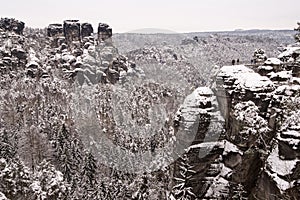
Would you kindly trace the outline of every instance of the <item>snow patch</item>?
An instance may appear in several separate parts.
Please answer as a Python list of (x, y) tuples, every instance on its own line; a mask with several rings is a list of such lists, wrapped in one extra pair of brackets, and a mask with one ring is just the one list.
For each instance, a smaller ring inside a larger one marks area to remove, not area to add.
[(214, 142), (204, 142), (199, 144), (193, 145), (192, 145), (187, 149), (187, 153), (188, 152), (193, 149), (213, 149), (215, 146), (215, 148), (224, 149), (224, 141), (218, 141)]
[(292, 78), (292, 71), (282, 71), (275, 73), (276, 72), (271, 72), (267, 75), (270, 76), (271, 79), (277, 78), (278, 76), (278, 78), (287, 79), (287, 80), (291, 78)]
[(284, 180), (279, 177), (278, 177), (276, 173), (271, 173), (267, 171), (267, 174), (275, 181), (277, 186), (281, 191), (282, 192), (292, 187), (293, 187), (293, 185), (294, 181), (290, 182), (290, 183)]
[(273, 172), (279, 175), (284, 176), (291, 174), (292, 174), (292, 171), (295, 167), (298, 161), (299, 160), (281, 160), (279, 156), (279, 152), (278, 145), (276, 145), (273, 150), (271, 154), (269, 156), (267, 160), (267, 165), (270, 169)]
[(236, 145), (226, 140), (224, 142), (224, 148), (223, 155), (227, 155), (231, 152), (241, 154), (239, 155), (243, 155), (243, 152), (238, 149)]
[(251, 69), (243, 65), (235, 65), (233, 66), (226, 66), (222, 67), (218, 76), (225, 77), (229, 77), (235, 80), (234, 85), (238, 85), (242, 88), (247, 89), (254, 91), (258, 91), (264, 89), (273, 89), (274, 85), (270, 79), (257, 73), (256, 73)]
[(264, 64), (269, 65), (281, 65), (282, 64), (282, 60), (281, 62), (278, 58), (268, 58), (264, 63)]
[(265, 66), (259, 66), (258, 69), (262, 69), (268, 71), (270, 71), (274, 69), (273, 67), (268, 65), (263, 65)]
[(1, 192), (0, 193), (0, 200), (8, 200), (6, 196)]
[(280, 58), (289, 57), (295, 52), (299, 52), (300, 51), (300, 47), (286, 47), (284, 52), (283, 52), (278, 56), (279, 60)]

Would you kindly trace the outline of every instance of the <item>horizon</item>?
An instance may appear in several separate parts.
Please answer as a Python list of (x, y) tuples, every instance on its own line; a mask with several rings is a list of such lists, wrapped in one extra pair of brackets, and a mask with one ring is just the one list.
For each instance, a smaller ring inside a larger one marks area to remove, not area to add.
[(300, 19), (298, 12), (300, 5), (300, 1), (296, 0), (288, 0), (284, 1), (276, 0), (267, 0), (263, 1), (257, 0), (229, 0), (225, 1), (213, 0), (209, 1), (199, 0), (195, 1), (191, 0), (187, 0), (183, 2), (179, 0), (167, 0), (163, 1), (155, 0), (149, 1), (127, 0), (113, 0), (109, 1), (99, 0), (87, 0), (83, 3), (77, 0), (70, 1), (46, 0), (43, 1), (31, 0), (24, 1), (18, 0), (6, 2), (0, 9), (1, 17), (7, 17), (16, 19), (25, 22), (27, 27), (38, 28), (45, 28), (52, 23), (63, 23), (63, 20), (72, 19), (77, 19), (83, 22), (87, 22), (92, 24), (94, 28), (101, 22), (109, 24), (116, 33), (125, 33), (139, 29), (144, 29), (148, 27), (158, 29), (169, 30), (180, 33), (199, 32), (214, 32), (233, 31), (237, 29), (251, 30), (256, 29), (281, 30), (291, 30), (297, 26), (297, 23)]

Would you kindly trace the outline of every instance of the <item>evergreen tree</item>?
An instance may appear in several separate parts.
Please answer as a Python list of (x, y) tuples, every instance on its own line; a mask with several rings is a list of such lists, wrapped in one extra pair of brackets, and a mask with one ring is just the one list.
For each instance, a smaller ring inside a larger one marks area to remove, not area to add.
[(97, 164), (95, 159), (92, 153), (90, 152), (88, 152), (85, 157), (84, 161), (83, 165), (84, 163), (82, 174), (82, 179), (84, 186), (85, 187), (89, 188), (93, 188), (97, 182), (96, 178), (97, 176)]
[(7, 162), (4, 158), (0, 158), (0, 190), (4, 193), (7, 198), (12, 199), (30, 199), (31, 193), (31, 187), (30, 189), (31, 181), (30, 176), (31, 176), (30, 172), (21, 162), (16, 159), (12, 161)]
[(188, 158), (186, 154), (185, 154), (180, 158), (179, 167), (179, 177), (176, 177), (175, 180), (177, 184), (173, 187), (173, 193), (176, 199), (179, 200), (190, 200), (195, 199), (196, 196), (195, 195), (192, 190), (192, 187), (189, 186), (189, 183), (192, 178), (193, 174), (197, 173), (193, 170), (193, 166), (191, 166), (188, 162)]
[(16, 155), (17, 151), (17, 144), (18, 138), (17, 140), (16, 134), (10, 133), (5, 130), (0, 130), (0, 158), (4, 158), (8, 160), (9, 160), (13, 159)]
[(67, 199), (68, 196), (69, 186), (64, 180), (63, 175), (60, 171), (56, 170), (53, 165), (52, 165), (48, 162), (44, 161), (37, 167), (37, 171), (34, 175), (34, 181), (31, 186), (33, 190), (35, 195), (35, 199), (41, 199), (58, 200)]

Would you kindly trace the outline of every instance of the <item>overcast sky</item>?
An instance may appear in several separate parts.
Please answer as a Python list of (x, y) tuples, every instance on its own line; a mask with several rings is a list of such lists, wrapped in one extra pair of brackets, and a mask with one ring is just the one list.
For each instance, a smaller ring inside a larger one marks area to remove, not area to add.
[(300, 0), (105, 0), (7, 0), (0, 0), (1, 4), (0, 9), (0, 13), (1, 17), (12, 17), (24, 21), (27, 26), (44, 28), (50, 23), (54, 23), (61, 22), (66, 19), (78, 19), (82, 22), (89, 22), (96, 26), (98, 22), (106, 22), (112, 27), (114, 32), (125, 32), (145, 28), (151, 28), (166, 29), (179, 32), (214, 31), (244, 29), (292, 29), (296, 26), (296, 22), (300, 20)]

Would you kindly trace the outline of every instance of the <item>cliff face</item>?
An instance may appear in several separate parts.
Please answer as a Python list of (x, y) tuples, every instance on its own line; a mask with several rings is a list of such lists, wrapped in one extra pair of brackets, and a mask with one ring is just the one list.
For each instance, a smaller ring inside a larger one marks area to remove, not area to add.
[[(224, 131), (217, 140), (208, 142), (196, 140), (198, 141), (187, 149), (187, 161), (194, 171), (187, 183), (193, 188), (193, 192), (198, 198), (203, 199), (282, 199), (286, 198), (299, 199), (299, 168), (300, 164), (299, 157), (299, 119), (295, 119), (299, 116), (299, 89), (298, 74), (291, 71), (298, 71), (299, 62), (287, 62), (271, 59), (256, 66), (235, 65), (222, 67), (216, 77), (213, 90), (218, 102), (218, 107), (225, 120)], [(208, 113), (200, 122), (199, 128), (203, 139), (211, 134), (208, 130), (212, 119)], [(207, 109), (214, 109), (215, 107), (207, 103), (207, 97), (194, 104), (195, 108), (204, 104), (209, 105)], [(268, 73), (257, 74), (262, 68), (273, 69)], [(202, 157), (201, 149), (209, 149)]]

